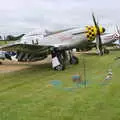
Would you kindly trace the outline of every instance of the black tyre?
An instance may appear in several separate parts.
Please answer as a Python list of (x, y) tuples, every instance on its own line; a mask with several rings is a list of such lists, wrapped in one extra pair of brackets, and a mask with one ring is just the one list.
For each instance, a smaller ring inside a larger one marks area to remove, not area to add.
[(61, 65), (56, 66), (54, 69), (54, 70), (61, 71), (65, 69), (65, 66), (61, 64)]
[(10, 55), (6, 53), (5, 52), (5, 57), (10, 60), (12, 60)]
[(78, 64), (79, 62), (78, 58), (74, 56), (72, 56), (70, 60), (70, 64)]

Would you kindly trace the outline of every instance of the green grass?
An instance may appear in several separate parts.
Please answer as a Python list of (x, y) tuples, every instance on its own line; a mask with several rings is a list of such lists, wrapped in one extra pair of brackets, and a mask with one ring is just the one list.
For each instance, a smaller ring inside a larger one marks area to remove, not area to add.
[[(79, 65), (69, 65), (65, 71), (58, 72), (51, 70), (51, 64), (37, 65), (29, 65), (29, 69), (11, 73), (0, 74), (0, 120), (120, 120), (120, 80), (119, 76), (120, 72), (120, 60), (115, 61), (114, 58), (120, 55), (119, 51), (115, 51), (110, 53), (110, 55), (106, 55), (102, 57), (94, 55), (79, 55), (80, 61)], [(75, 91), (68, 91), (63, 88), (72, 87), (76, 86), (72, 82), (72, 76), (78, 73), (82, 74), (82, 78), (84, 78), (83, 73), (84, 75), (83, 68), (83, 57), (85, 58), (86, 64), (86, 79), (89, 83), (87, 88), (82, 87), (74, 90)], [(109, 68), (112, 68), (113, 73), (113, 77), (111, 81), (108, 81), (108, 85), (101, 85), (104, 79)], [(51, 80), (60, 80), (64, 83), (62, 88), (49, 85)]]
[(8, 43), (7, 41), (0, 41), (0, 45), (4, 45)]

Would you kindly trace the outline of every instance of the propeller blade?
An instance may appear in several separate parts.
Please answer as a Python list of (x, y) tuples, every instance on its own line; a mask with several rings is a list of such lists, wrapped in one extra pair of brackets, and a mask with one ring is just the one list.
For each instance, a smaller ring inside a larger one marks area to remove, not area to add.
[(95, 18), (94, 13), (92, 13), (92, 15), (93, 21), (97, 31), (96, 36), (96, 46), (100, 56), (104, 55), (103, 54), (102, 49), (102, 42), (100, 32), (99, 26)]
[(100, 56), (104, 55), (103, 54), (102, 48), (102, 44), (100, 35), (97, 35), (96, 38), (96, 46)]
[(93, 23), (94, 21), (95, 27), (98, 27), (98, 25), (94, 15), (94, 13), (92, 13)]

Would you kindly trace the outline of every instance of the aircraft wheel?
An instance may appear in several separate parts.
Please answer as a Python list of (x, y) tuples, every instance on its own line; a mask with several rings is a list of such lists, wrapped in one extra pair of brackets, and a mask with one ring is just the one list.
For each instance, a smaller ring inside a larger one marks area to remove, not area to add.
[(79, 62), (78, 58), (74, 56), (73, 55), (70, 59), (70, 64), (78, 64)]
[(61, 65), (56, 66), (54, 69), (58, 71), (61, 71), (65, 69), (65, 66), (61, 64)]
[(7, 53), (5, 53), (5, 57), (10, 60), (12, 60), (10, 55)]

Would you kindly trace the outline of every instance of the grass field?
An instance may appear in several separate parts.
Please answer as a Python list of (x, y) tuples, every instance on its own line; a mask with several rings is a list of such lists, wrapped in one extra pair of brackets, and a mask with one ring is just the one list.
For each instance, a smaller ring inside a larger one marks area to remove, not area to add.
[[(58, 72), (51, 70), (51, 64), (35, 65), (31, 65), (28, 69), (20, 71), (10, 73), (0, 74), (0, 120), (120, 120), (120, 76), (120, 60), (114, 60), (115, 57), (120, 55), (120, 51), (115, 51), (110, 53), (110, 55), (106, 55), (102, 57), (94, 55), (84, 55), (86, 54), (79, 55), (80, 61), (79, 65), (69, 65), (65, 71)], [(78, 73), (84, 78), (83, 73), (84, 75), (83, 57), (85, 58), (86, 68), (86, 80), (88, 81), (87, 88), (83, 87), (71, 90), (66, 88), (76, 87), (75, 86), (72, 81), (72, 76)], [(113, 73), (112, 80), (106, 82), (106, 84), (102, 84), (106, 75), (109, 68), (111, 68)], [(61, 86), (53, 86), (49, 83), (53, 80), (59, 80), (64, 84)]]

